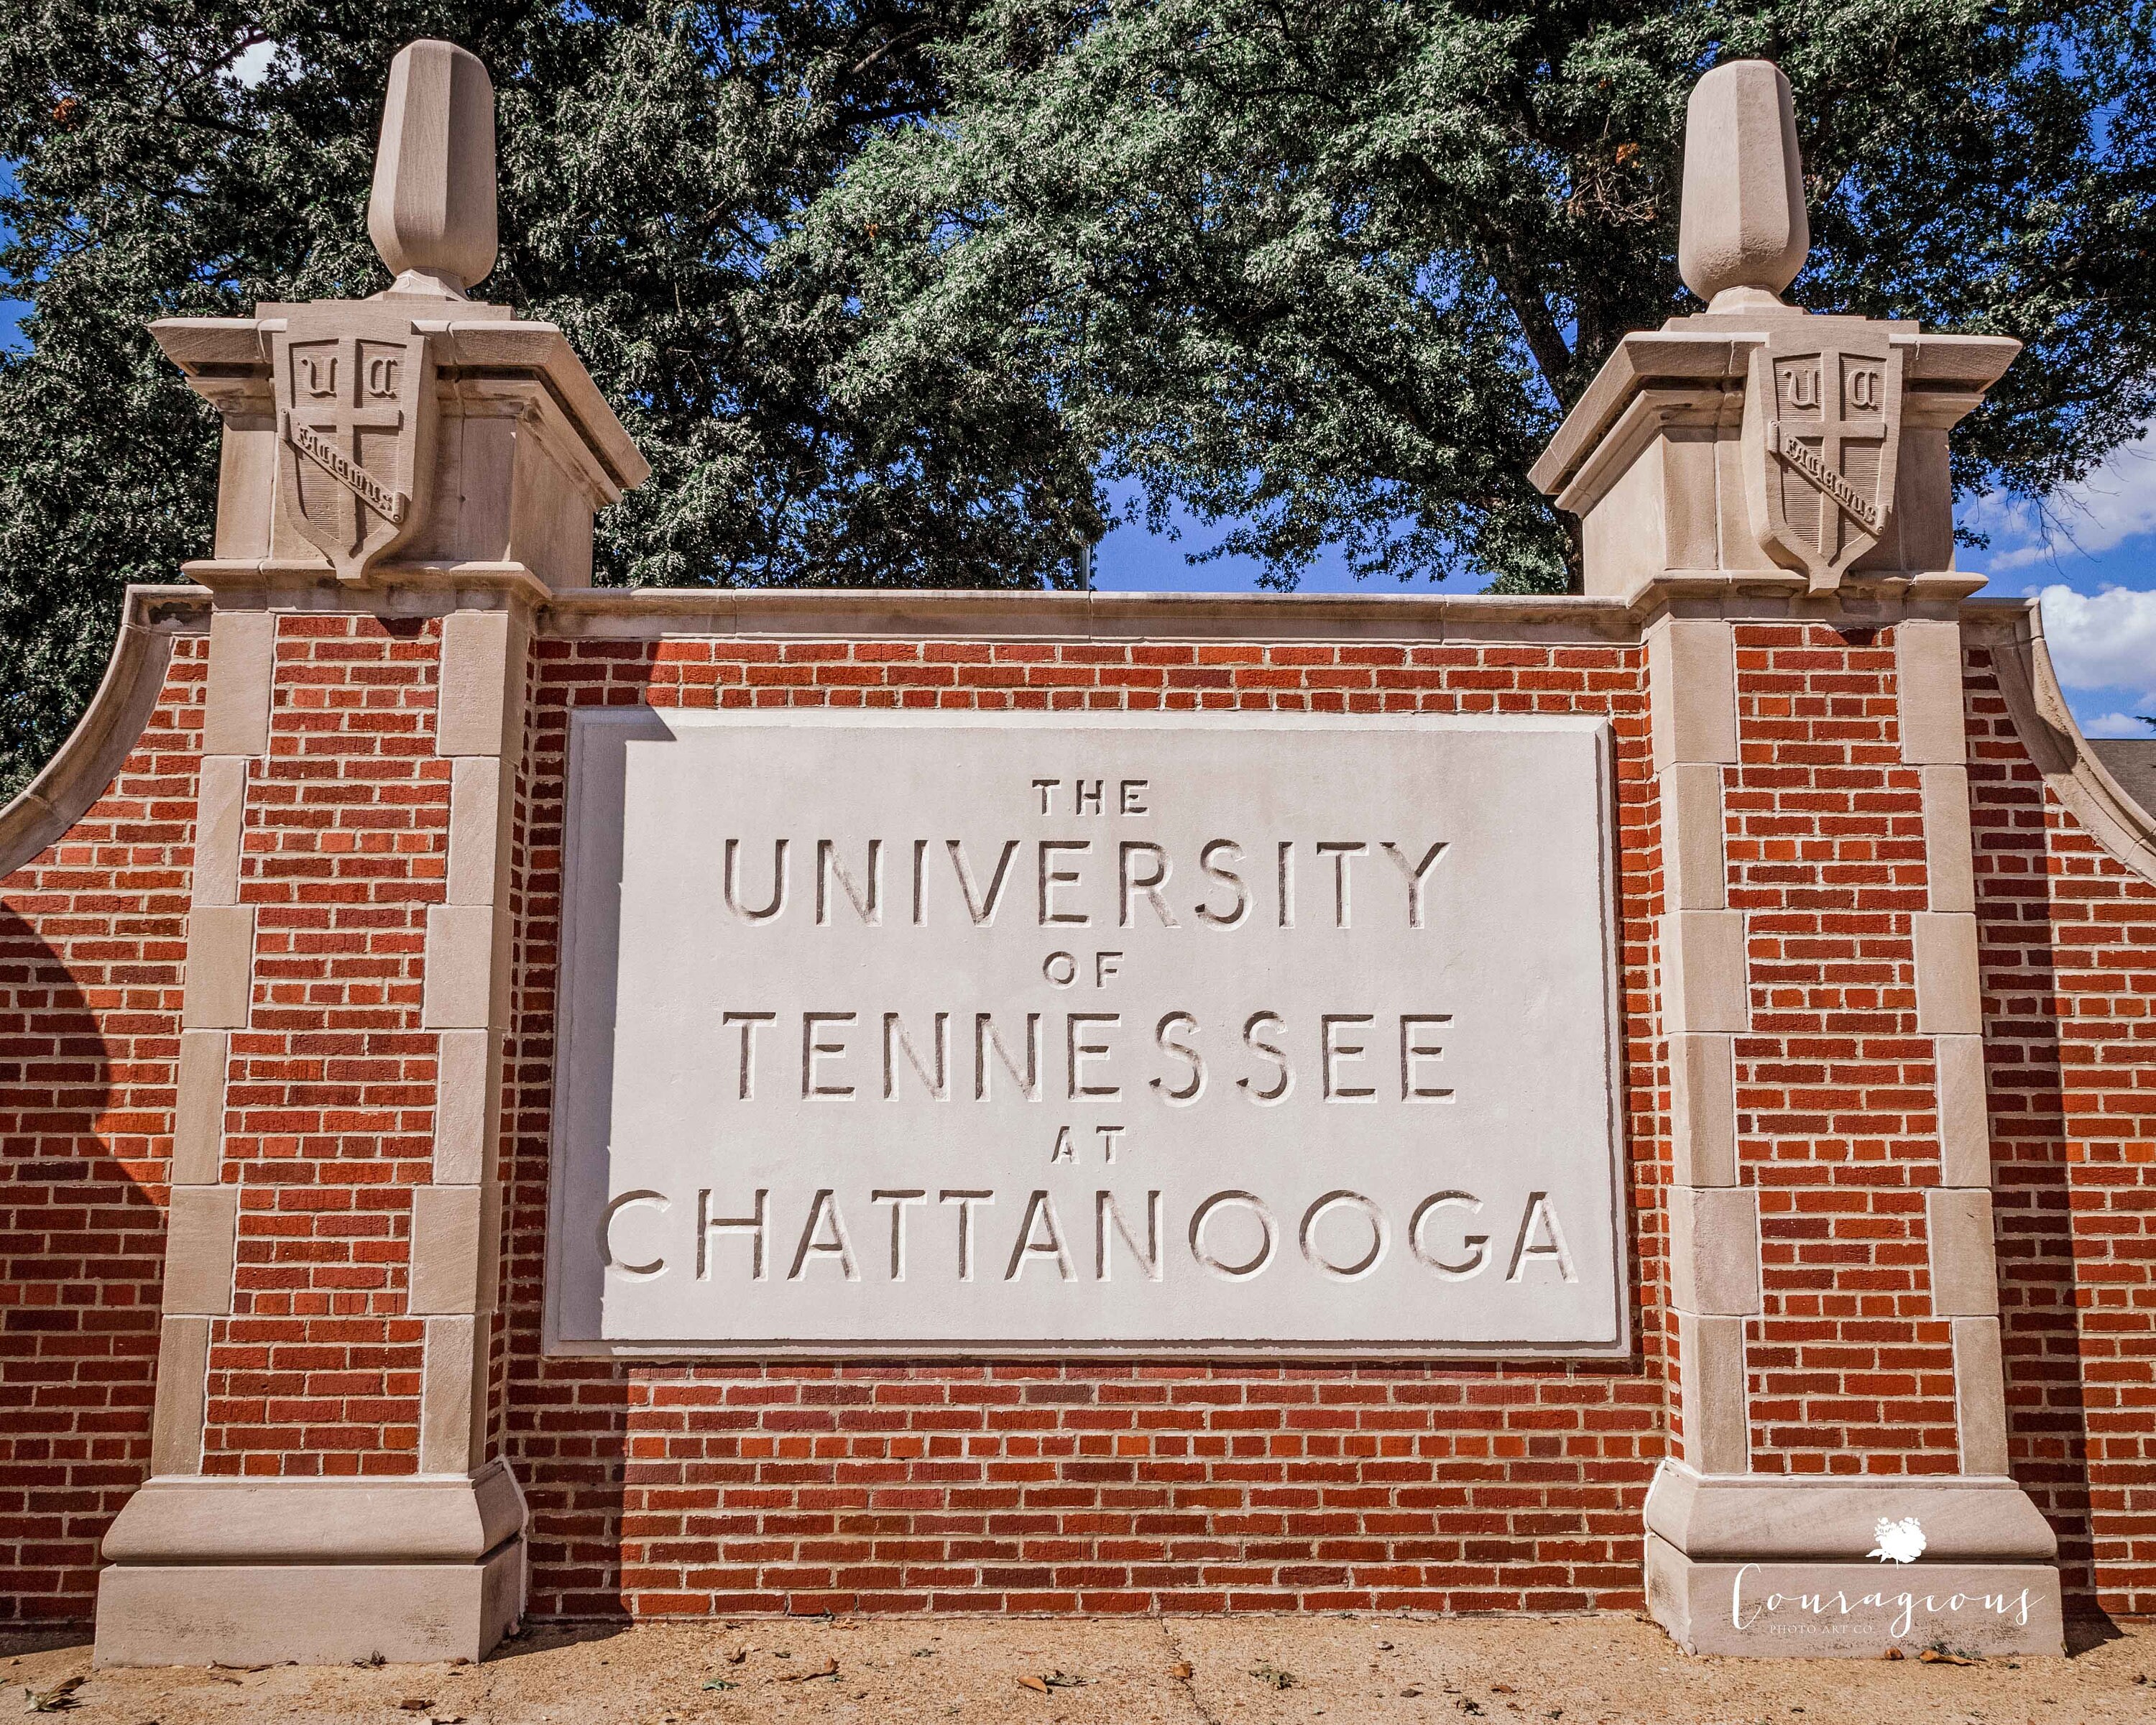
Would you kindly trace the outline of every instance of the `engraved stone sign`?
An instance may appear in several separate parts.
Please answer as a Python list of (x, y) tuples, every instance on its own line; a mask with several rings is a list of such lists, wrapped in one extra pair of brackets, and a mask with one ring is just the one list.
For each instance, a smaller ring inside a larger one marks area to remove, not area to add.
[(675, 712), (585, 710), (572, 726), (549, 1306), (557, 1349), (698, 1352), (1607, 1353), (1626, 1346), (1614, 1101), (1607, 731), (1599, 720), (1455, 717)]

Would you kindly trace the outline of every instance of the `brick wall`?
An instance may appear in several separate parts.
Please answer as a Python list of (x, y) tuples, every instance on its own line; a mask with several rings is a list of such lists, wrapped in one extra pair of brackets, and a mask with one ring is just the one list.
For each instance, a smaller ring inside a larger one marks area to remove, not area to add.
[(241, 901), (258, 906), (251, 1024), (233, 1034), (223, 1179), (242, 1194), (233, 1314), (212, 1324), (203, 1471), (213, 1475), (401, 1474), (416, 1470), (424, 1321), (403, 1311), (411, 1191), (429, 1180), (435, 1036), (419, 1029), (426, 907), (444, 899), (450, 764), (433, 753), (439, 621), (385, 622), (368, 615), (289, 615), (280, 619), (267, 757), (249, 783), (241, 865)]
[(162, 1219), (175, 1079), (205, 649), (199, 636), (177, 641), (161, 701), (110, 788), (64, 838), (6, 880), (0, 898), (0, 1622), (81, 1621), (90, 1615), (100, 1538), (147, 1468), (163, 1252)]
[[(534, 1606), (542, 1615), (672, 1615), (834, 1606), (968, 1609), (1638, 1604), (1640, 1500), (1671, 1429), (1664, 1201), (1671, 1158), (1652, 980), (1661, 862), (1637, 647), (539, 641), (513, 827), (514, 1008), (504, 1092), (508, 1225), (494, 1355), (494, 1445), (524, 1481), (533, 1513)], [(1609, 1363), (1304, 1366), (1014, 1363), (680, 1365), (545, 1358), (539, 1349), (565, 742), (571, 706), (658, 704), (1594, 712), (1614, 722), (1635, 1357)], [(298, 614), (283, 620), (269, 756), (249, 794), (241, 893), (260, 923), (252, 1024), (234, 1035), (224, 1175), (244, 1204), (234, 1315), (214, 1326), (206, 1467), (213, 1473), (412, 1470), (420, 1327), (402, 1313), (410, 1189), (427, 1179), (434, 1039), (417, 1028), (425, 907), (441, 900), (449, 788), (431, 735), (439, 624)], [(1947, 1337), (1928, 1312), (1922, 1192), (1938, 1178), (1929, 1045), (1915, 1034), (1909, 922), (1926, 890), (1916, 774), (1900, 763), (1892, 636), (1746, 624), (1740, 635), (1740, 761), (1726, 778), (1731, 903), (1751, 915), (1753, 1033), (1738, 1042), (1743, 1176), (1762, 1193), (1765, 1308), (1750, 1332), (1756, 1466), (1806, 1471), (1946, 1473), (1955, 1466)], [(146, 1469), (203, 643), (180, 639), (158, 711), (113, 784), (71, 833), (0, 888), (0, 1254), (2, 1614), (19, 1620), (87, 1618), (102, 1529)], [(2014, 1466), (2062, 1532), (2070, 1590), (2123, 1612), (2156, 1602), (2156, 891), (2102, 855), (2044, 790), (1977, 653), (1968, 687)]]
[[(758, 1609), (1148, 1610), (1411, 1606), (1452, 1610), (1640, 1604), (1640, 1507), (1663, 1443), (1661, 1184), (1668, 1159), (1645, 1002), (1656, 879), (1640, 655), (1636, 648), (1021, 644), (953, 642), (750, 645), (687, 642), (541, 644), (523, 901), (529, 906), (515, 1023), (508, 1268), (511, 1362), (505, 1450), (532, 1504), (534, 1608), (542, 1615), (693, 1615)], [(542, 1358), (539, 1350), (563, 756), (571, 706), (641, 701), (663, 706), (813, 706), (1606, 713), (1614, 720), (1623, 848), (1621, 959), (1634, 1034), (1626, 1050), (1635, 1259), (1645, 1286), (1635, 1360), (1609, 1365), (1301, 1367), (1109, 1364), (658, 1366)]]
[(1891, 634), (1788, 624), (1737, 630), (1740, 764), (1728, 775), (1726, 798), (1731, 908), (1748, 912), (1753, 1034), (1736, 1045), (1741, 1177), (1760, 1191), (1763, 1313), (1748, 1327), (1753, 1469), (1794, 1474), (1952, 1474), (1958, 1465), (1949, 1322), (1930, 1315), (1923, 1190), (1940, 1183), (1933, 1044), (1917, 1033), (1911, 913), (1926, 909), (1925, 844), (1918, 770), (1902, 762)]
[(2156, 1612), (2156, 889), (2105, 855), (2051, 795), (2009, 719), (1984, 650), (1972, 653), (1968, 686), (1971, 780), (2010, 1437), (2014, 1471), (2059, 1532), (2066, 1596), (2123, 1615)]

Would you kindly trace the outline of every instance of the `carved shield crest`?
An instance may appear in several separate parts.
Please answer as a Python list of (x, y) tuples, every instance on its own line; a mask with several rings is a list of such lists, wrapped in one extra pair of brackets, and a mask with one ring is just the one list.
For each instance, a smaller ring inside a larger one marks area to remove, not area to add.
[(1746, 407), (1745, 441), (1751, 516), (1761, 546), (1778, 565), (1805, 573), (1814, 591), (1831, 590), (1854, 562), (1881, 540), (1892, 511), (1902, 420), (1902, 355), (1881, 331), (1874, 336), (1855, 328), (1828, 336), (1798, 323), (1779, 330), (1752, 353)]
[(295, 307), (275, 346), (281, 501), (290, 521), (327, 557), (342, 581), (362, 582), (372, 563), (409, 538), (422, 523), (427, 503), (437, 413), (433, 362), (427, 339), (403, 318), (373, 334), (354, 327), (349, 308), (327, 320), (312, 320)]

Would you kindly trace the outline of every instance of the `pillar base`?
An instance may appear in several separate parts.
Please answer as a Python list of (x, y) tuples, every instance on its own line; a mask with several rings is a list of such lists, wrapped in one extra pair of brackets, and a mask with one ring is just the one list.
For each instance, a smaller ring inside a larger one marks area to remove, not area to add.
[[(1707, 1476), (1666, 1463), (1648, 1496), (1645, 1566), (1649, 1613), (1688, 1653), (1766, 1657), (1879, 1657), (1897, 1646), (1912, 1655), (1932, 1645), (1980, 1655), (2062, 1656), (2065, 1646), (2055, 1538), (2030, 1500), (2010, 1480), (1968, 1479), (1801, 1481), (1782, 1476)], [(1917, 1554), (1908, 1562), (1870, 1558), (1869, 1553), (1888, 1547)], [(1882, 1538), (1881, 1522), (1894, 1524), (1895, 1538)]]
[(525, 1504), (513, 1476), (498, 1462), (476, 1477), (393, 1481), (152, 1479), (131, 1500), (107, 1536), (98, 1595), (94, 1662), (100, 1666), (264, 1663), (336, 1664), (373, 1658), (409, 1663), (482, 1658), (520, 1619), (526, 1598)]

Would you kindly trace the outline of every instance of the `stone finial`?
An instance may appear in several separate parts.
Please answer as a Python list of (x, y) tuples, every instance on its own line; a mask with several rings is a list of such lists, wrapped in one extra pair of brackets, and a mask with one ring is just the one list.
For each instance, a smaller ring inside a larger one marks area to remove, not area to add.
[(368, 216), (368, 232), (377, 251), (398, 279), (390, 291), (462, 296), (494, 268), (497, 244), (493, 93), (486, 69), (475, 55), (450, 43), (424, 39), (409, 44), (398, 53), (391, 66)]
[(1726, 62), (1702, 76), (1689, 99), (1686, 136), (1679, 258), (1682, 280), (1714, 311), (1780, 304), (1779, 295), (1803, 267), (1810, 241), (1790, 86), (1779, 67), (1767, 60)]

